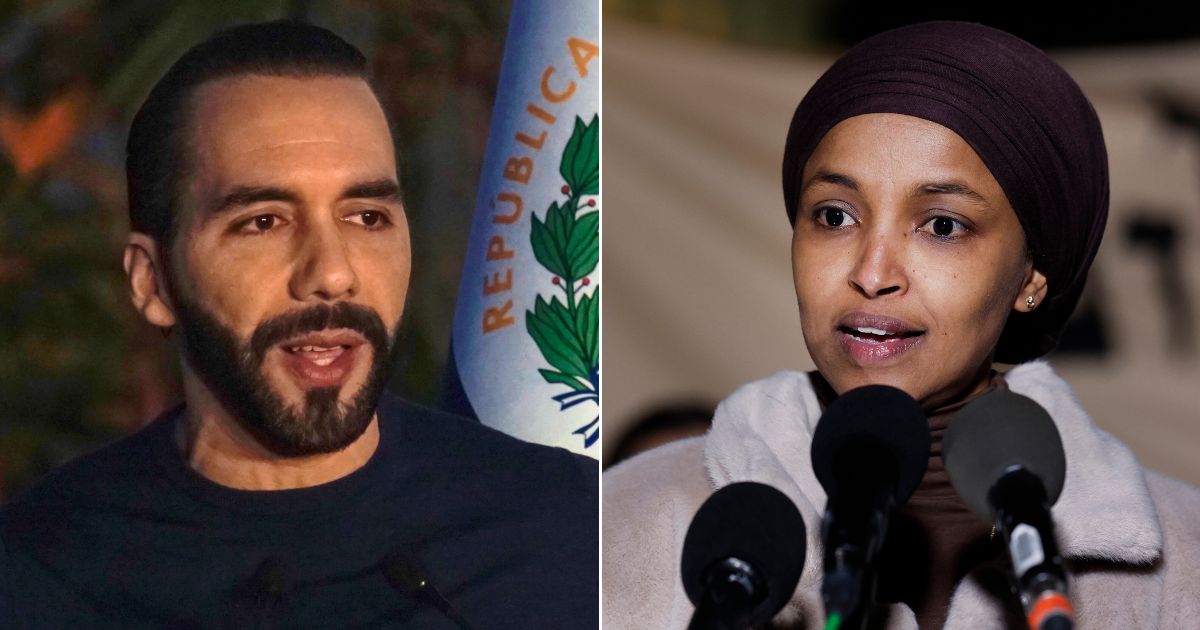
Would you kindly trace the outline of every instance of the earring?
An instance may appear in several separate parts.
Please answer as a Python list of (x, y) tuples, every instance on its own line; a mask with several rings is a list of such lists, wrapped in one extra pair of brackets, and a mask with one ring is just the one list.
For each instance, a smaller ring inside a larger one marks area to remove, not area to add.
[(1033, 309), (1036, 303), (1035, 298), (1031, 295), (1026, 298), (1025, 302), (1028, 308)]
[(164, 339), (169, 338), (173, 330), (173, 326), (170, 326), (159, 329)]

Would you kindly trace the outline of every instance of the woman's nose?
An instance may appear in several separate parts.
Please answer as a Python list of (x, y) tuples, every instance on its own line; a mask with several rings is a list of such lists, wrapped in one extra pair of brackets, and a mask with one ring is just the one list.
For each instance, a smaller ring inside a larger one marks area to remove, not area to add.
[(907, 240), (904, 234), (875, 232), (865, 234), (859, 245), (854, 266), (849, 276), (850, 285), (866, 297), (873, 299), (887, 295), (904, 293), (908, 287), (908, 278), (903, 259), (903, 251)]

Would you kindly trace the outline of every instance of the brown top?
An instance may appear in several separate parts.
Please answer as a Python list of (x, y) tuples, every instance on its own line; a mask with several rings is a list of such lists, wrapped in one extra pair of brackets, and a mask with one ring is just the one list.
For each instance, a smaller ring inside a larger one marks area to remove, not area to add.
[[(886, 540), (879, 558), (879, 576), (877, 598), (878, 602), (903, 602), (915, 610), (918, 626), (924, 630), (943, 628), (954, 587), (970, 570), (1003, 552), (1003, 546), (998, 536), (993, 538), (991, 525), (969, 510), (952, 486), (941, 456), (942, 439), (956, 412), (980, 394), (1009, 389), (1002, 375), (993, 371), (987, 386), (979, 393), (934, 410), (927, 415), (931, 434), (930, 461), (921, 483), (902, 510), (891, 519)], [(837, 395), (818, 373), (812, 372), (814, 387), (823, 408)]]

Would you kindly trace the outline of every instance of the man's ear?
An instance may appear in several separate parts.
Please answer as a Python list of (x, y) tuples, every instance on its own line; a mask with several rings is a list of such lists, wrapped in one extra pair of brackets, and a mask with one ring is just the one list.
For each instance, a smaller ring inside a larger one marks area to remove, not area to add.
[(169, 328), (175, 325), (176, 319), (166, 291), (165, 262), (159, 256), (159, 249), (156, 239), (146, 234), (134, 232), (130, 234), (124, 249), (124, 268), (130, 284), (132, 304), (147, 322), (159, 328)]
[(1048, 283), (1047, 278), (1030, 264), (1027, 268), (1024, 283), (1014, 302), (1013, 309), (1019, 312), (1031, 312), (1041, 305), (1048, 292)]

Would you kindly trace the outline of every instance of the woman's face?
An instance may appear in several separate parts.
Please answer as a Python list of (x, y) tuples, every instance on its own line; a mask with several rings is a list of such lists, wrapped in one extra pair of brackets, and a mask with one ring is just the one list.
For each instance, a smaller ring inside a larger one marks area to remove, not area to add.
[(1001, 187), (971, 147), (954, 132), (936, 123), (900, 114), (868, 114), (845, 119), (824, 136), (805, 166), (792, 246), (794, 277), (805, 342), (819, 370), (839, 394), (862, 385), (880, 383), (899, 387), (931, 410), (963, 392), (981, 389), (986, 383), (996, 343), (1011, 309), (1030, 310), (1024, 301), (1031, 294), (1039, 304), (1046, 293), (1045, 279), (1028, 262), (1022, 228)]

